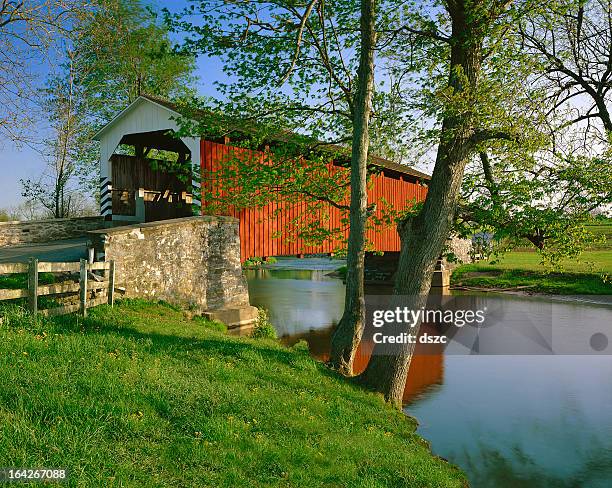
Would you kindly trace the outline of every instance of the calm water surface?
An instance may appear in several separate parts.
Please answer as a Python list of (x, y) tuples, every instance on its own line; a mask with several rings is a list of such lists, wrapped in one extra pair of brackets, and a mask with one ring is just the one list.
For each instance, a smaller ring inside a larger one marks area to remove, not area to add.
[[(419, 420), (419, 434), (431, 442), (433, 452), (460, 466), (468, 475), (472, 487), (594, 487), (612, 487), (612, 355), (534, 355), (526, 356), (445, 354), (430, 350), (428, 354), (418, 354), (413, 360), (404, 397), (405, 412)], [(327, 358), (331, 329), (341, 316), (344, 298), (344, 287), (341, 280), (325, 276), (343, 263), (326, 259), (282, 260), (271, 268), (247, 271), (252, 305), (265, 307), (270, 311), (271, 319), (283, 341), (290, 344), (306, 338), (313, 355), (320, 359)], [(589, 324), (612, 339), (612, 312), (610, 308), (586, 304), (562, 303), (554, 306), (555, 329), (567, 343), (584, 337), (575, 333), (578, 326)], [(533, 306), (533, 298), (512, 297), (505, 301), (505, 317), (511, 321), (513, 307), (518, 312)], [(358, 354), (357, 369), (365, 367), (368, 355)], [(612, 343), (603, 352), (612, 353)]]

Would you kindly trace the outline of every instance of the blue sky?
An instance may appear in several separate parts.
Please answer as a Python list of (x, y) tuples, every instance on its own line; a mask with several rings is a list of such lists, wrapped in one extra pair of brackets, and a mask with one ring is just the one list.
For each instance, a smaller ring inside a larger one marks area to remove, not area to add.
[[(22, 202), (20, 179), (37, 179), (45, 169), (46, 163), (42, 155), (28, 146), (17, 147), (9, 141), (0, 140), (0, 210), (14, 207)], [(213, 84), (214, 80), (225, 79), (220, 60), (202, 57), (197, 60), (198, 91), (201, 95), (210, 96), (215, 96), (216, 92)], [(160, 1), (156, 3), (160, 6), (167, 6), (173, 10), (177, 10), (182, 6), (190, 3), (185, 0), (166, 2)], [(44, 133), (47, 127), (43, 120), (39, 126), (31, 128), (29, 135), (38, 138)], [(40, 76), (40, 81), (44, 81), (44, 77), (50, 71), (47, 62), (41, 62), (36, 70)]]

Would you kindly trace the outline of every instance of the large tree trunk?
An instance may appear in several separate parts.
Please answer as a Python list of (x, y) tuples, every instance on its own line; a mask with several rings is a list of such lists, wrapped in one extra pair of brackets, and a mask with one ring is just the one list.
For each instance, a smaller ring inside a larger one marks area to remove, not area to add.
[(367, 187), (367, 166), (369, 143), (369, 121), (371, 113), (374, 82), (374, 50), (376, 42), (375, 19), (375, 0), (361, 0), (361, 48), (358, 78), (359, 84), (353, 103), (353, 130), (351, 168), (351, 181), (350, 226), (348, 246), (345, 305), (343, 315), (332, 337), (329, 365), (347, 375), (352, 375), (354, 357), (362, 335), (365, 323), (364, 279), (365, 229), (368, 216)]
[[(418, 216), (401, 222), (398, 227), (401, 239), (401, 248), (394, 293), (406, 296), (406, 305), (413, 309), (425, 306), (430, 288), (433, 271), (451, 229), (465, 166), (474, 148), (473, 139), (474, 132), (472, 115), (463, 111), (455, 112), (452, 108), (443, 120), (436, 161), (424, 206)], [(482, 37), (479, 33), (483, 27), (482, 5), (475, 2), (468, 7), (461, 2), (453, 2), (449, 10), (452, 21), (450, 68), (448, 85), (455, 93), (470, 97), (476, 88), (481, 61)], [(394, 355), (385, 354), (385, 345), (376, 345), (367, 368), (359, 379), (366, 386), (382, 393), (388, 401), (399, 404), (401, 402), (411, 358), (415, 344), (406, 344)], [(419, 324), (411, 333), (418, 333)]]

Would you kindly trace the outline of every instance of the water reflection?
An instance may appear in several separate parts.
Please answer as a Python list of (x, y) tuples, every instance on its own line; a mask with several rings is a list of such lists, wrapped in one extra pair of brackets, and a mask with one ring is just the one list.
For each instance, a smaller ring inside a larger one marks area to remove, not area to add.
[(289, 342), (297, 342), (293, 338), (311, 331), (329, 330), (340, 319), (344, 303), (344, 286), (341, 280), (331, 278), (326, 276), (331, 270), (297, 270), (275, 269), (246, 270), (251, 304), (268, 309), (271, 321), (277, 329), (278, 336)]
[(446, 356), (445, 361), (445, 382), (443, 387), (415, 399), (406, 406), (406, 411), (420, 420), (419, 433), (431, 442), (433, 451), (458, 464), (468, 473), (474, 487), (566, 487), (608, 487), (612, 485), (612, 386), (609, 380), (612, 369), (612, 362), (608, 356)]
[[(428, 345), (418, 344), (410, 367), (410, 371), (402, 399), (406, 403), (434, 387), (443, 383), (444, 369), (443, 351), (441, 345), (433, 344)], [(329, 357), (332, 328), (328, 327), (324, 329), (313, 330), (293, 335), (288, 335), (281, 338), (284, 343), (290, 346), (301, 340), (306, 340), (309, 345), (309, 349), (312, 356), (322, 361), (327, 361)], [(356, 375), (366, 368), (374, 343), (364, 341), (359, 346), (355, 360), (354, 368)], [(433, 326), (423, 326), (422, 333), (435, 331)]]
[[(307, 340), (312, 356), (325, 362), (329, 356), (331, 334), (334, 327), (341, 318), (344, 304), (344, 286), (341, 280), (328, 276), (334, 270), (343, 265), (344, 261), (324, 259), (291, 260), (285, 259), (271, 267), (246, 271), (249, 287), (250, 298), (253, 305), (266, 308), (282, 342), (290, 346), (301, 340)], [(404, 395), (404, 402), (408, 402), (432, 387), (442, 384), (444, 372), (443, 350), (440, 345), (426, 345), (419, 344), (416, 349)], [(373, 347), (373, 343), (365, 341), (359, 347), (355, 362), (355, 372), (359, 373), (365, 369)], [(420, 333), (434, 333), (434, 326), (424, 326)], [(377, 287), (375, 293), (391, 292), (391, 290)], [(317, 269), (300, 269), (304, 265)]]
[[(419, 345), (412, 363), (404, 396), (405, 411), (419, 420), (419, 434), (431, 442), (433, 452), (463, 467), (474, 487), (583, 487), (612, 487), (612, 355), (486, 356), (443, 354), (436, 344), (426, 350)], [(310, 265), (306, 259), (291, 263), (292, 269), (268, 269), (248, 273), (252, 304), (269, 308), (271, 318), (284, 342), (291, 345), (301, 339), (308, 340), (312, 355), (322, 360), (328, 358), (331, 330), (341, 316), (344, 298), (342, 281), (326, 276), (339, 265), (323, 259), (317, 270), (299, 269)], [(554, 343), (569, 348), (593, 331), (612, 337), (612, 313), (609, 308), (573, 303), (561, 303), (551, 308), (552, 323), (556, 325)], [(515, 297), (505, 301), (502, 319), (506, 326), (531, 307), (537, 311), (537, 300)], [(361, 345), (356, 362), (357, 372), (365, 367), (373, 345), (367, 342)], [(588, 340), (583, 347), (588, 351)]]

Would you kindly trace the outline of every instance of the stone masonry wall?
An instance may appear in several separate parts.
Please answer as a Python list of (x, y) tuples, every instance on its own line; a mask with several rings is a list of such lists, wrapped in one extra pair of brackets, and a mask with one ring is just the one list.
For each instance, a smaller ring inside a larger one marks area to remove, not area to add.
[(472, 262), (471, 256), (472, 248), (472, 242), (470, 239), (460, 238), (456, 236), (452, 236), (450, 240), (447, 243), (448, 251), (452, 252), (460, 261), (462, 263), (468, 263)]
[(117, 286), (126, 287), (126, 296), (163, 300), (183, 306), (191, 306), (201, 310), (212, 310), (250, 308), (247, 284), (241, 268), (240, 257), (239, 223), (237, 219), (229, 217), (197, 216), (94, 231), (90, 233), (97, 254), (104, 253), (104, 260), (115, 260)]
[(17, 246), (33, 243), (38, 243), (56, 240), (68, 239), (86, 236), (88, 231), (103, 228), (105, 224), (103, 216), (96, 216), (94, 217), (84, 217), (61, 219), (54, 219), (22, 222), (18, 221), (6, 222), (0, 222), (0, 247)]

